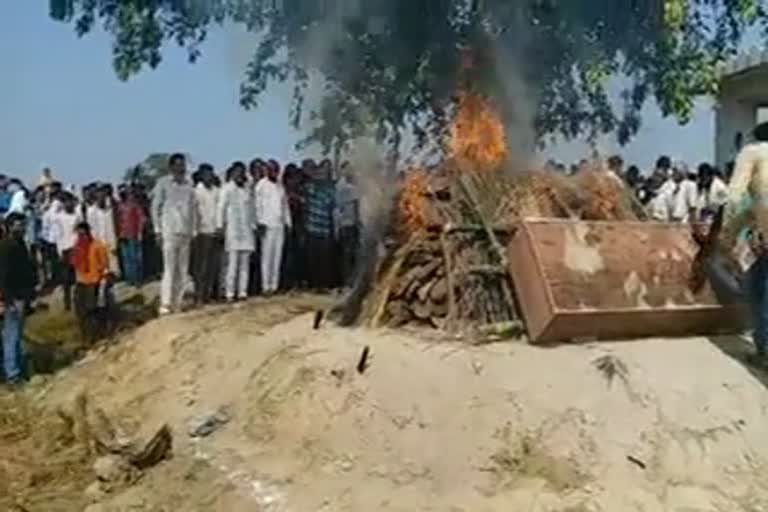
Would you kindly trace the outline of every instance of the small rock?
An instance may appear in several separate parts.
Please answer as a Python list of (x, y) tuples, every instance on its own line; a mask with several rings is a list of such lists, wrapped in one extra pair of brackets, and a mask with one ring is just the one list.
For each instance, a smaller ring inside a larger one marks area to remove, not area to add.
[(338, 461), (337, 462), (337, 467), (340, 471), (345, 472), (349, 472), (353, 470), (354, 468), (354, 462), (349, 458), (344, 458)]
[(104, 488), (101, 481), (95, 481), (85, 489), (84, 493), (89, 502), (94, 504), (102, 501), (106, 498), (108, 494)]
[(41, 387), (46, 384), (47, 381), (45, 377), (41, 375), (35, 375), (30, 379), (29, 384), (32, 387)]
[(231, 420), (231, 416), (225, 408), (221, 408), (214, 413), (199, 417), (192, 420), (189, 425), (189, 436), (195, 438), (207, 437), (208, 436), (226, 424)]
[(106, 483), (122, 482), (129, 479), (132, 471), (131, 467), (125, 460), (118, 456), (111, 455), (101, 457), (96, 460), (93, 465), (93, 469), (98, 479)]

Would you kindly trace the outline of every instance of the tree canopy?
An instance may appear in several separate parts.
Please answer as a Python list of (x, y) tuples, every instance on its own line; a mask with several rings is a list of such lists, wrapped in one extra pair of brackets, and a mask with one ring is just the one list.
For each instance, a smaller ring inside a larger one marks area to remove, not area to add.
[[(768, 34), (768, 11), (761, 0), (49, 0), (53, 19), (72, 23), (81, 36), (100, 23), (113, 39), (113, 64), (118, 77), (125, 80), (147, 68), (160, 66), (165, 45), (172, 42), (185, 48), (192, 63), (201, 56), (208, 31), (215, 25), (238, 23), (254, 33), (256, 48), (240, 87), (242, 106), (252, 108), (272, 81), (287, 81), (294, 85), (293, 121), (300, 122), (311, 73), (318, 72), (326, 79), (322, 102), (309, 114), (316, 122), (307, 137), (329, 149), (373, 128), (379, 141), (398, 142), (406, 129), (415, 133), (421, 143), (443, 133), (458, 89), (473, 89), (494, 99), (509, 124), (531, 125), (539, 142), (553, 135), (568, 137), (614, 133), (623, 144), (639, 130), (642, 105), (654, 98), (663, 113), (684, 123), (690, 118), (696, 97), (717, 91), (717, 67), (736, 52), (745, 35), (757, 29)], [(624, 85), (619, 101), (612, 101), (607, 86), (618, 75)]]

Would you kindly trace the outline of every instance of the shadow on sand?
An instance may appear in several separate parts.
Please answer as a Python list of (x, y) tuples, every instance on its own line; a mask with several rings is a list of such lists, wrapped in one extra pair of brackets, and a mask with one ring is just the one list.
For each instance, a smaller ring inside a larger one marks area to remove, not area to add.
[(750, 359), (755, 353), (755, 349), (748, 336), (740, 335), (725, 335), (721, 336), (714, 336), (707, 338), (726, 355), (730, 357), (740, 364), (768, 389), (768, 361), (764, 364), (756, 364)]

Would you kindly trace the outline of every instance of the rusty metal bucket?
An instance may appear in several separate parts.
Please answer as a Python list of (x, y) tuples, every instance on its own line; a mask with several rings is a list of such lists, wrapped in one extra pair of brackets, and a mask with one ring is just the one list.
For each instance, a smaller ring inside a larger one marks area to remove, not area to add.
[(695, 294), (689, 290), (688, 280), (697, 248), (687, 226), (646, 222), (589, 222), (554, 219), (528, 219), (521, 223), (508, 248), (510, 271), (531, 342), (541, 343), (598, 339), (622, 339), (655, 336), (684, 336), (741, 332), (746, 326), (746, 307), (741, 304), (721, 305), (709, 284)]

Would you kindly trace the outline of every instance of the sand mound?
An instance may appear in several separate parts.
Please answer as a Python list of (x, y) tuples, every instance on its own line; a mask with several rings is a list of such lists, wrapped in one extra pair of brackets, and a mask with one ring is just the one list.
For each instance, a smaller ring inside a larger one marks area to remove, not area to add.
[[(314, 332), (311, 310), (319, 305), (318, 298), (304, 297), (252, 303), (238, 310), (215, 309), (153, 321), (109, 350), (59, 374), (39, 396), (38, 404), (51, 409), (69, 402), (82, 388), (131, 435), (149, 432), (166, 422), (174, 431), (174, 458), (149, 471), (133, 488), (107, 498), (98, 510), (365, 511), (642, 511), (768, 511), (768, 390), (740, 362), (707, 339), (658, 340), (541, 349), (517, 343), (475, 347), (398, 331), (346, 330), (328, 326)], [(224, 408), (231, 419), (208, 437), (193, 440), (187, 433), (192, 419)], [(372, 350), (368, 369), (360, 375), (355, 368), (366, 344)], [(738, 340), (720, 340), (730, 349), (741, 350)]]

